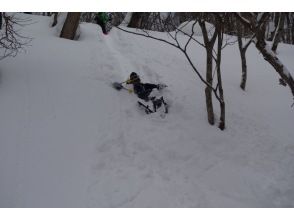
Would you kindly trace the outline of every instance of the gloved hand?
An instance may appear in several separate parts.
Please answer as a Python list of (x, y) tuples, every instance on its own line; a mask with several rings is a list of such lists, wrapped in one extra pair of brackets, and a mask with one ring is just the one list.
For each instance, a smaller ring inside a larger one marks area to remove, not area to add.
[(162, 90), (162, 89), (167, 87), (167, 85), (163, 84), (158, 84), (157, 87), (158, 90)]
[(126, 79), (126, 84), (131, 84), (132, 82), (131, 78), (130, 80), (129, 78), (127, 81)]

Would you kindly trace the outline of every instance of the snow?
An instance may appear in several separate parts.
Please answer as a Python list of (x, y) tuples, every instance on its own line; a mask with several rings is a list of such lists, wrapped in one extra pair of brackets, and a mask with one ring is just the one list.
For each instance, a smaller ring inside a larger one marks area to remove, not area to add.
[[(36, 22), (23, 28), (23, 33), (34, 38), (26, 53), (0, 61), (0, 69), (2, 78), (0, 86), (0, 207), (294, 207), (294, 159), (293, 118), (292, 98), (289, 90), (279, 85), (277, 74), (252, 45), (247, 50), (248, 77), (246, 92), (239, 88), (241, 77), (241, 64), (237, 45), (225, 48), (222, 61), (223, 85), (226, 104), (227, 129), (223, 131), (207, 124), (203, 86), (181, 53), (170, 45), (114, 29), (105, 37), (98, 25), (85, 23), (80, 24), (80, 37), (77, 42), (56, 37), (55, 29), (49, 27), (50, 17), (30, 16)], [(136, 96), (125, 91), (116, 91), (109, 84), (125, 80), (132, 71), (139, 73), (143, 82), (164, 83), (169, 87), (161, 93), (171, 105), (169, 114), (163, 119), (156, 115), (147, 115), (138, 109)], [(196, 66), (202, 74), (205, 70), (205, 50), (200, 46), (194, 43), (189, 49)], [(279, 53), (285, 65), (292, 71), (294, 46), (279, 44)], [(215, 114), (219, 118), (219, 107), (215, 101)], [(167, 34), (155, 33), (164, 39)], [(183, 41), (188, 38), (181, 36)]]

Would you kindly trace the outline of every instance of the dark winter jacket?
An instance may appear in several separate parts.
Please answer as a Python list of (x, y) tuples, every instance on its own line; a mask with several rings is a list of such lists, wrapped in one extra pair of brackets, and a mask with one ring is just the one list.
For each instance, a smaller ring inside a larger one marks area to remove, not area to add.
[(149, 99), (149, 96), (153, 89), (157, 88), (158, 90), (158, 85), (147, 83), (134, 83), (133, 86), (135, 95), (136, 93), (138, 97), (146, 101), (150, 100)]

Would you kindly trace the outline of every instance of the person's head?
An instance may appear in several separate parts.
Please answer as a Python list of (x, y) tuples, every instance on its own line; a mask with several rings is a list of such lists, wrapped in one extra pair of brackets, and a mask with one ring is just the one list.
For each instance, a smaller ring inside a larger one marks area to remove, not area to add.
[(126, 82), (129, 84), (141, 83), (140, 82), (140, 78), (137, 73), (133, 72), (130, 74), (128, 81)]

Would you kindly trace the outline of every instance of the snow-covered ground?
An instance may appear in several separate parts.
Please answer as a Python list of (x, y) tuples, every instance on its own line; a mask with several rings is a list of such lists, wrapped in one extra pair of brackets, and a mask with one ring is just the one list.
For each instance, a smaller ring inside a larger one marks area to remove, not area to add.
[[(224, 49), (222, 69), (227, 112), (226, 117), (227, 127), (225, 132), (207, 124), (203, 86), (181, 53), (172, 47), (159, 42), (113, 29), (106, 37), (97, 25), (84, 23), (80, 27), (81, 36), (78, 42), (57, 38), (55, 30), (49, 27), (50, 19), (46, 17), (31, 16), (35, 23), (24, 28), (23, 33), (34, 38), (26, 53), (0, 61), (1, 82), (0, 87), (0, 207), (294, 207), (294, 112), (290, 90), (279, 85), (277, 74), (252, 45), (248, 50), (248, 82), (246, 92), (240, 90), (241, 68), (237, 45)], [(115, 81), (124, 81), (132, 71), (138, 72), (144, 82), (165, 83), (169, 87), (161, 93), (171, 103), (170, 112), (165, 119), (155, 115), (147, 115), (138, 109), (136, 96), (125, 91), (116, 91), (109, 85)], [(280, 44), (279, 55), (290, 71), (294, 72), (294, 46)], [(205, 51), (195, 44), (191, 49), (196, 65), (203, 74), (205, 70)], [(215, 112), (218, 119), (219, 109), (215, 101)], [(164, 38), (166, 34), (154, 33)]]

